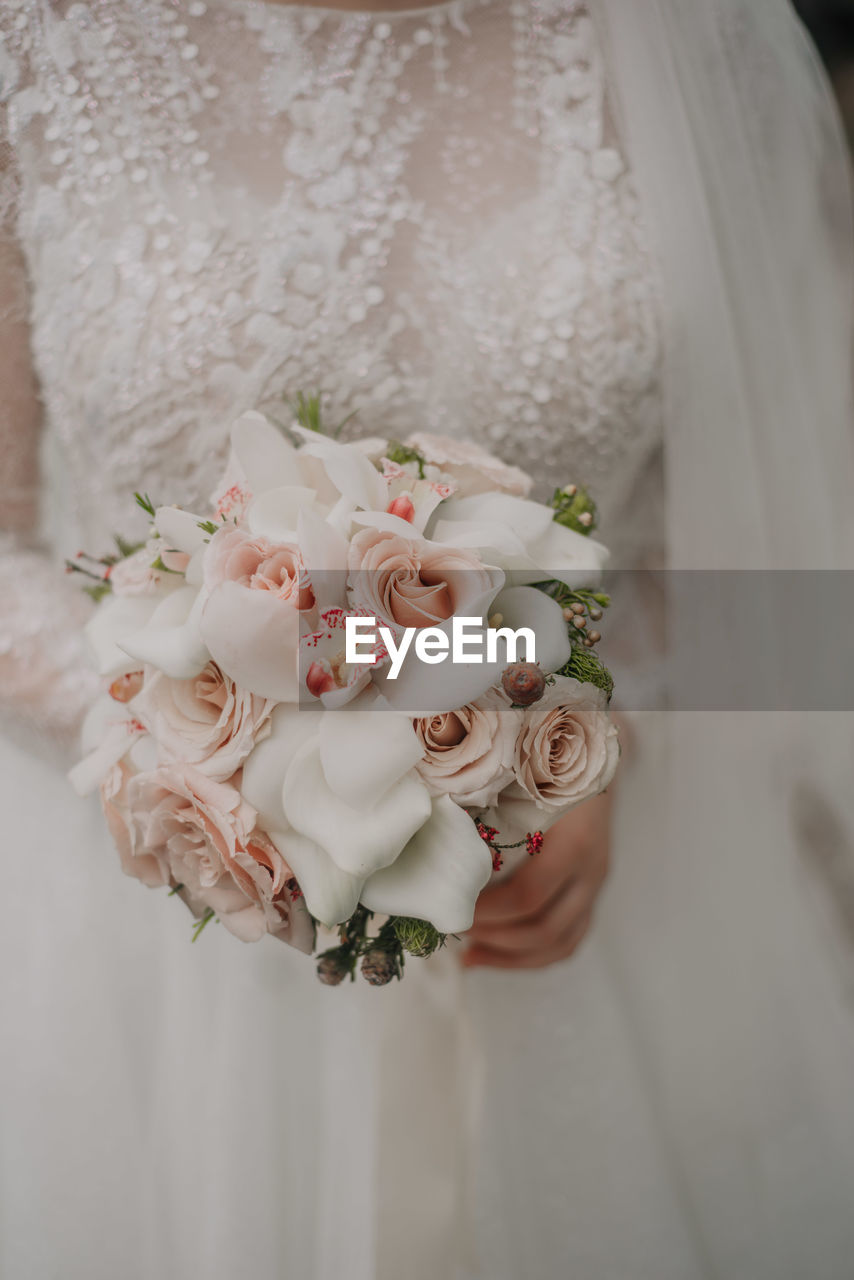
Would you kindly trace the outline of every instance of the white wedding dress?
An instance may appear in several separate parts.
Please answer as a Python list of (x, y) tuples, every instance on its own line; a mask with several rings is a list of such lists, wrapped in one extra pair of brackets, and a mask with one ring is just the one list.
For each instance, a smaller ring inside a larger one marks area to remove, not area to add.
[[(0, 1272), (12, 1280), (175, 1280), (253, 1275), (301, 1280), (521, 1280), (844, 1280), (854, 1258), (854, 1021), (849, 937), (839, 905), (849, 872), (820, 797), (797, 839), (775, 794), (720, 795), (713, 782), (735, 739), (746, 756), (766, 741), (749, 716), (638, 717), (638, 744), (619, 790), (614, 872), (592, 935), (574, 960), (537, 973), (460, 972), (447, 952), (392, 989), (319, 988), (308, 960), (271, 941), (246, 947), (212, 926), (194, 947), (183, 907), (122, 878), (96, 806), (74, 799), (55, 761), (92, 689), (81, 652), (81, 594), (56, 566), (79, 549), (105, 551), (114, 532), (136, 532), (132, 490), (192, 505), (213, 488), (232, 421), (250, 406), (281, 419), (296, 392), (323, 389), (332, 421), (358, 410), (350, 430), (402, 436), (417, 428), (473, 436), (548, 486), (583, 479), (601, 502), (603, 535), (625, 566), (662, 557), (662, 289), (592, 14), (575, 0), (467, 0), (402, 14), (349, 14), (241, 0), (2, 0), (0, 96), (8, 138), (7, 213), (27, 273), (6, 244), (3, 406), (0, 417), (7, 510), (27, 508), (35, 416), (28, 351), (44, 400), (44, 545), (11, 533), (0, 546), (0, 678), (11, 736), (0, 748), (4, 864), (0, 945), (3, 1044)], [(691, 828), (665, 818), (673, 751), (693, 766), (681, 789)]]

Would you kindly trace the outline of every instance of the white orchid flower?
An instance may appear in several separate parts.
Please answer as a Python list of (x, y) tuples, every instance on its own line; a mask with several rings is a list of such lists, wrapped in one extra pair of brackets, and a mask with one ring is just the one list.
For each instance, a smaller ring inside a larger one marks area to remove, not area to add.
[[(555, 672), (569, 660), (571, 648), (562, 609), (553, 599), (540, 590), (527, 586), (504, 587), (496, 594), (489, 591), (467, 605), (467, 615), (481, 618), (482, 628), (480, 637), (474, 628), (467, 634), (471, 636), (471, 649), (482, 654), (482, 661), (452, 662), (429, 666), (411, 657), (404, 662), (395, 680), (390, 680), (387, 667), (375, 668), (374, 682), (390, 705), (413, 716), (442, 714), (474, 701), (499, 682), (502, 672), (511, 660), (505, 636), (496, 636), (496, 658), (493, 662), (486, 661), (486, 642), (488, 630), (529, 628), (534, 635), (534, 657), (545, 673)], [(448, 619), (437, 627), (451, 638), (454, 619)], [(523, 660), (526, 654), (520, 650), (513, 660)]]
[(541, 504), (502, 493), (486, 493), (461, 499), (452, 498), (440, 507), (430, 537), (435, 541), (463, 548), (475, 549), (486, 559), (512, 573), (515, 583), (525, 583), (555, 578), (571, 588), (595, 585), (608, 558), (608, 551), (601, 543), (555, 522), (551, 509)]

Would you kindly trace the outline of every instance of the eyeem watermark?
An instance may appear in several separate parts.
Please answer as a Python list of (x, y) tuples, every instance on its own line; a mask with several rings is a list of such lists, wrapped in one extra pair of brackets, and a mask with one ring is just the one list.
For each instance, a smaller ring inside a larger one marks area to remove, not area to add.
[[(524, 661), (530, 663), (536, 663), (535, 633), (531, 628), (487, 627), (481, 618), (454, 616), (451, 622), (451, 634), (439, 627), (403, 628), (398, 642), (394, 630), (378, 624), (375, 617), (347, 616), (345, 623), (345, 661), (351, 665), (376, 664), (377, 658), (375, 650), (378, 638), (385, 647), (391, 660), (388, 679), (396, 679), (411, 648), (418, 660), (429, 665), (437, 665), (449, 660), (454, 663), (471, 664)], [(524, 646), (524, 657), (518, 655), (519, 645)], [(499, 644), (506, 646), (499, 659)]]

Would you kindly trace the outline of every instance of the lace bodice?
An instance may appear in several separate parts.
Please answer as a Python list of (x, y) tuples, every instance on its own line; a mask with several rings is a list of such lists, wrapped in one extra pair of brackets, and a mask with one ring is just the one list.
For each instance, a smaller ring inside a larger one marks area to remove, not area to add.
[(357, 411), (348, 430), (401, 436), (417, 429), (468, 434), (535, 475), (542, 486), (574, 478), (591, 484), (604, 509), (611, 542), (633, 481), (655, 447), (660, 425), (657, 290), (631, 179), (611, 118), (602, 56), (588, 8), (571, 0), (461, 0), (413, 13), (347, 13), (242, 0), (2, 1), (2, 94), (20, 194), (17, 228), (30, 280), (32, 348), (63, 491), (61, 539), (96, 548), (131, 519), (130, 491), (144, 487), (157, 501), (192, 502), (209, 492), (221, 463), (229, 425), (248, 406), (282, 419), (295, 392), (322, 389), (331, 421)]

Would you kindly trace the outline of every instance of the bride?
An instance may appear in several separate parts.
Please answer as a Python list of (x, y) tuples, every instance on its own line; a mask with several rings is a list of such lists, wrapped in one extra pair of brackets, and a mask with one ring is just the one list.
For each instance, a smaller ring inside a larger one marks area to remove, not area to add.
[(539, 859), (484, 895), (462, 962), (445, 952), (396, 989), (320, 988), (306, 959), (271, 943), (243, 948), (213, 929), (194, 947), (179, 904), (148, 897), (120, 876), (97, 810), (73, 798), (61, 772), (91, 688), (81, 644), (85, 600), (56, 566), (82, 546), (95, 550), (128, 525), (131, 488), (190, 505), (212, 489), (232, 421), (250, 406), (280, 412), (284, 397), (320, 387), (334, 416), (355, 412), (358, 431), (469, 436), (550, 484), (580, 478), (595, 492), (617, 564), (754, 570), (851, 567), (853, 462), (849, 383), (852, 243), (846, 169), (835, 116), (811, 49), (784, 0), (449, 0), (417, 9), (389, 0), (324, 7), (267, 0), (4, 0), (0, 17), (0, 387), (0, 593), (0, 687), (9, 735), (0, 752), (5, 861), (2, 903), (2, 1273), (11, 1277), (234, 1277), (504, 1280), (843, 1280), (854, 1256), (854, 1016), (845, 899), (851, 895), (848, 716), (744, 710), (637, 712), (618, 792), (568, 815)]

